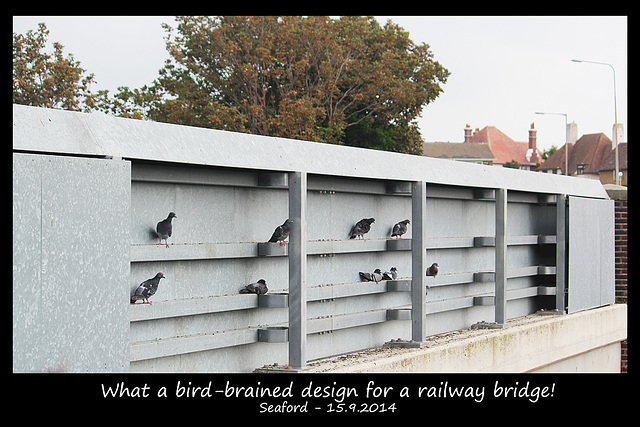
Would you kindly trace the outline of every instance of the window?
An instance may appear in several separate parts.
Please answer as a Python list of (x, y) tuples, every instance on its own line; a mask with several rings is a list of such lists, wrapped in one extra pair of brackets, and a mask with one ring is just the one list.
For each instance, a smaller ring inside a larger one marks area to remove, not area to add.
[(577, 175), (583, 175), (585, 170), (586, 164), (579, 164), (577, 167)]

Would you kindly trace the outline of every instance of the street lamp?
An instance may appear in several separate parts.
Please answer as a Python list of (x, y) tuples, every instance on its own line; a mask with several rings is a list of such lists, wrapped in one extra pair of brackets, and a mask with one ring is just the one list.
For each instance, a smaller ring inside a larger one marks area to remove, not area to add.
[(566, 133), (567, 131), (567, 114), (563, 113), (559, 113), (539, 112), (535, 112), (535, 114), (544, 115), (559, 115), (564, 116), (565, 120), (565, 175), (569, 176), (568, 172), (569, 168), (568, 159), (568, 142)]
[(608, 63), (591, 61), (584, 60), (572, 59), (571, 62), (584, 63), (588, 63), (602, 65), (606, 65), (612, 68), (613, 73), (614, 95), (614, 119), (613, 138), (615, 145), (615, 176), (616, 184), (620, 185), (619, 161), (618, 148), (618, 140), (617, 123), (618, 125), (617, 116), (617, 105), (615, 69), (612, 65)]

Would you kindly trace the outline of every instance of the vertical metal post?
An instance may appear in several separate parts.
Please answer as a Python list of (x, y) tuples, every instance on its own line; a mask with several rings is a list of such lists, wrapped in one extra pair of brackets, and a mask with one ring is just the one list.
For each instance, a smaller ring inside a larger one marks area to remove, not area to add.
[(566, 220), (566, 195), (562, 194), (557, 194), (556, 224), (556, 310), (561, 313), (565, 313), (565, 299), (566, 277), (566, 241), (567, 237)]
[(507, 248), (506, 239), (507, 217), (507, 190), (503, 188), (496, 189), (495, 204), (495, 242), (496, 240), (495, 249), (495, 323), (502, 325), (506, 324), (506, 286), (507, 282), (506, 269), (506, 260)]
[(412, 321), (412, 341), (417, 342), (424, 342), (426, 339), (426, 271), (427, 267), (426, 262), (426, 183), (422, 181), (412, 182), (412, 217), (411, 221), (412, 233), (412, 288), (411, 293), (412, 309), (411, 313)]
[(290, 172), (289, 177), (289, 217), (293, 222), (289, 238), (288, 258), (289, 270), (289, 364), (292, 369), (302, 369), (306, 366), (307, 314), (307, 291), (306, 287), (307, 267), (307, 226), (306, 222), (307, 200), (307, 174), (303, 172)]

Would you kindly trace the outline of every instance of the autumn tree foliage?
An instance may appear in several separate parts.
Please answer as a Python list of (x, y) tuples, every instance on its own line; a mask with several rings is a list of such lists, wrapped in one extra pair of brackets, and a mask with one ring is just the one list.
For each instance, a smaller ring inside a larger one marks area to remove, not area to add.
[(164, 23), (167, 50), (170, 56), (154, 81), (140, 88), (120, 87), (115, 95), (102, 90), (92, 94), (88, 87), (95, 81), (71, 55), (64, 57), (61, 44), (55, 42), (53, 55), (44, 52), (48, 31), (41, 23), (37, 32), (30, 31), (25, 35), (14, 34), (13, 53), (13, 103), (74, 110), (99, 110), (116, 116), (266, 135), (418, 154), (422, 154), (422, 142), (416, 121), (423, 108), (438, 97), (450, 73), (433, 58), (427, 44), (415, 44), (403, 29), (390, 21), (381, 26), (373, 17), (348, 16), (337, 19), (318, 16), (303, 17), (291, 16), (177, 16), (175, 29)]
[(94, 95), (90, 90), (90, 84), (94, 82), (94, 74), (85, 74), (86, 70), (80, 67), (80, 62), (74, 60), (73, 54), (69, 54), (65, 57), (63, 53), (63, 46), (57, 42), (53, 44), (53, 54), (46, 53), (47, 40), (49, 33), (44, 23), (40, 23), (37, 31), (29, 30), (25, 35), (13, 33), (13, 103), (50, 108), (55, 108), (78, 111), (89, 111), (94, 108)]
[(409, 153), (421, 153), (421, 140), (416, 120), (425, 105), (433, 101), (442, 91), (440, 84), (446, 82), (449, 72), (434, 60), (427, 44), (414, 44), (406, 31), (389, 21), (382, 27), (373, 17), (342, 17), (338, 19), (316, 16), (306, 17), (284, 16), (232, 16), (226, 17), (189, 16), (177, 18), (177, 28), (165, 24), (167, 49), (170, 56), (153, 84), (133, 91), (124, 86), (112, 99), (103, 98), (102, 109), (116, 115), (148, 118), (152, 120), (258, 134), (357, 146)]

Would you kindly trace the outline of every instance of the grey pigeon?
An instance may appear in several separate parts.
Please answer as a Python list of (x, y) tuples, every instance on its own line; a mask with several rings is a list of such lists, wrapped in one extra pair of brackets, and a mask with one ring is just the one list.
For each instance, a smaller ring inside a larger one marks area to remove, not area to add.
[(370, 231), (371, 224), (375, 222), (375, 218), (364, 218), (356, 223), (352, 228), (349, 234), (349, 238), (352, 239), (359, 237), (364, 240), (364, 235)]
[(132, 304), (139, 300), (143, 300), (143, 304), (152, 304), (148, 299), (155, 294), (158, 288), (159, 283), (161, 278), (166, 278), (160, 271), (153, 278), (146, 280), (139, 285), (131, 297), (130, 301)]
[(386, 280), (395, 280), (397, 277), (397, 271), (396, 267), (393, 267), (389, 270), (391, 271), (385, 271), (382, 275), (383, 279)]
[(264, 279), (260, 279), (255, 283), (251, 283), (244, 288), (239, 291), (242, 294), (252, 293), (261, 294), (265, 294), (268, 292), (268, 288), (265, 280)]
[(433, 263), (427, 270), (426, 272), (426, 276), (431, 276), (436, 277), (438, 273), (439, 269), (439, 267), (437, 263)]
[(359, 272), (360, 277), (365, 281), (373, 281), (377, 283), (383, 279), (383, 277), (380, 269), (375, 269), (373, 273)]
[(284, 223), (276, 228), (268, 242), (272, 243), (279, 242), (281, 246), (286, 244), (285, 239), (288, 239), (291, 229), (291, 224), (294, 222), (288, 218)]
[(407, 224), (410, 223), (410, 220), (406, 219), (402, 221), (401, 221), (394, 225), (393, 229), (392, 230), (391, 237), (395, 237), (402, 238), (401, 236), (405, 234), (407, 231)]
[(167, 218), (157, 223), (156, 230), (157, 235), (160, 239), (160, 245), (163, 239), (165, 240), (166, 247), (169, 247), (167, 240), (167, 238), (172, 236), (172, 219), (176, 217), (175, 212), (170, 212)]

